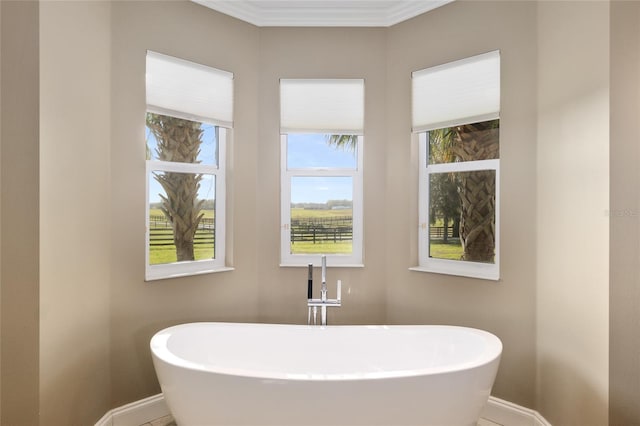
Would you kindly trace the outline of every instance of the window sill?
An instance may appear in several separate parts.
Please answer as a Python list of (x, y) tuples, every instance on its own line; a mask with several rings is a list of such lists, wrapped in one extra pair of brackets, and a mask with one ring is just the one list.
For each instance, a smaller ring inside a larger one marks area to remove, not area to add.
[(430, 267), (421, 266), (409, 267), (409, 270), (412, 271), (428, 273), (432, 273), (473, 278), (499, 282), (500, 278), (496, 273), (487, 271), (488, 272), (472, 271), (457, 271), (449, 269), (442, 269)]
[[(329, 268), (364, 268), (365, 264), (333, 264), (326, 266)], [(307, 268), (309, 264), (300, 264), (286, 263), (282, 263), (278, 266), (283, 267), (302, 267)], [(314, 265), (315, 267), (320, 266), (318, 265)]]
[(184, 277), (201, 275), (214, 273), (234, 271), (236, 269), (232, 267), (223, 266), (225, 267), (217, 267), (203, 270), (195, 271), (184, 272), (166, 273), (148, 273), (144, 280), (147, 282), (175, 278), (179, 278)]

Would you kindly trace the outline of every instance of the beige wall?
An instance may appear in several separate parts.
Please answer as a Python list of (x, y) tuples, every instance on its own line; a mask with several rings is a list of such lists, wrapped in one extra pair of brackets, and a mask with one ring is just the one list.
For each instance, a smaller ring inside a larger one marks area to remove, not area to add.
[(38, 425), (38, 353), (39, 247), (38, 222), (39, 171), (38, 158), (38, 4), (34, 2), (1, 1), (0, 5), (2, 22), (0, 27), (2, 32), (0, 53), (2, 58), (1, 83), (2, 90), (1, 117), (1, 135), (0, 194), (2, 210), (1, 215), (1, 285), (2, 365), (0, 379), (2, 390), (2, 416), (0, 423), (4, 425)]
[[(444, 323), (478, 327), (491, 331), (500, 337), (504, 344), (504, 352), (493, 393), (497, 396), (528, 407), (534, 405), (535, 359), (535, 233), (536, 53), (535, 2), (455, 2), (444, 7), (390, 29), (388, 43), (387, 117), (388, 121), (386, 193), (387, 217), (387, 321), (393, 323)], [(499, 282), (408, 271), (409, 267), (417, 265), (417, 141), (410, 138), (410, 76), (413, 71), (497, 49), (501, 51), (501, 137), (500, 146), (501, 168), (501, 278)]]
[[(365, 176), (365, 269), (330, 270), (347, 286), (345, 306), (331, 315), (335, 323), (449, 323), (481, 327), (497, 333), (505, 343), (504, 357), (493, 394), (531, 408), (536, 405), (536, 222), (537, 40), (536, 4), (528, 2), (458, 2), (389, 29), (346, 29), (256, 28), (188, 3), (150, 3), (114, 4), (113, 35), (112, 251), (112, 355), (113, 403), (118, 405), (158, 391), (148, 352), (148, 338), (161, 327), (182, 321), (205, 320), (303, 322), (306, 314), (301, 296), (304, 291), (304, 273), (299, 269), (278, 267), (279, 188), (278, 77), (364, 77), (366, 81)], [(155, 50), (234, 72), (237, 91), (232, 193), (234, 272), (151, 283), (143, 283), (143, 240), (140, 225), (144, 215), (143, 148), (133, 141), (142, 140), (144, 105), (144, 49)], [(502, 124), (502, 278), (499, 283), (407, 271), (417, 260), (414, 227), (416, 205), (412, 197), (416, 190), (415, 178), (416, 146), (410, 135), (410, 71), (495, 49), (502, 51), (503, 77)], [(233, 55), (225, 45), (202, 40), (234, 40)]]
[[(535, 25), (531, 17), (535, 11), (534, 4), (459, 4), (390, 29), (348, 29), (256, 28), (188, 3), (152, 3), (114, 4), (113, 23), (113, 72), (112, 217), (113, 221), (112, 314), (112, 358), (114, 403), (120, 404), (158, 391), (148, 351), (148, 338), (161, 327), (185, 320), (218, 320), (304, 323), (306, 312), (304, 304), (304, 271), (298, 268), (279, 268), (279, 137), (278, 78), (345, 77), (365, 78), (366, 89), (364, 165), (365, 241), (365, 269), (330, 269), (329, 280), (341, 278), (345, 287), (344, 307), (331, 313), (333, 323), (448, 323), (470, 325), (492, 330), (505, 340), (506, 350), (495, 392), (501, 397), (529, 406), (533, 405), (534, 357), (534, 286), (533, 205), (535, 138), (535, 93)], [(408, 272), (416, 260), (410, 214), (417, 209), (410, 199), (416, 187), (410, 165), (416, 161), (408, 129), (410, 71), (497, 48), (503, 49), (506, 87), (504, 105), (503, 139), (504, 179), (503, 235), (514, 235), (504, 241), (503, 281), (499, 283)], [(140, 224), (144, 216), (143, 145), (131, 142), (143, 139), (144, 89), (144, 49), (155, 50), (234, 72), (237, 89), (233, 172), (234, 272), (151, 283), (143, 283), (144, 244)], [(442, 20), (474, 22), (479, 14), (494, 21), (495, 31), (480, 38), (472, 25), (465, 32), (449, 30), (458, 38), (445, 49), (433, 43), (424, 48), (423, 40), (442, 35)], [(234, 55), (229, 55), (225, 45), (201, 40), (234, 39)], [(187, 27), (175, 24), (188, 19), (193, 23)], [(530, 127), (523, 138), (521, 127)]]
[(604, 425), (608, 420), (608, 312), (609, 177), (609, 2), (540, 2), (538, 6), (538, 53), (537, 236), (537, 399), (536, 408), (553, 424)]
[[(259, 29), (187, 2), (122, 2), (113, 5), (113, 64), (112, 87), (113, 100), (112, 185), (112, 371), (114, 404), (126, 403), (159, 391), (148, 348), (149, 337), (161, 328), (178, 322), (210, 320), (304, 323), (306, 317), (305, 294), (306, 273), (301, 268), (279, 268), (279, 177), (278, 78), (283, 77), (365, 77), (367, 82), (367, 113), (365, 120), (370, 131), (365, 150), (365, 166), (373, 171), (365, 174), (365, 208), (373, 213), (365, 218), (365, 231), (372, 235), (365, 252), (367, 269), (329, 271), (329, 280), (343, 279), (345, 308), (331, 314), (334, 323), (358, 323), (384, 322), (384, 234), (376, 231), (384, 226), (384, 199), (379, 190), (384, 184), (384, 174), (372, 170), (384, 170), (384, 87), (386, 67), (383, 30)], [(230, 210), (233, 214), (233, 272), (144, 283), (144, 241), (142, 224), (144, 220), (144, 56), (146, 48), (234, 72), (236, 97)]]
[(640, 270), (637, 265), (640, 254), (640, 225), (640, 195), (638, 191), (640, 154), (637, 125), (640, 114), (640, 24), (640, 2), (612, 1), (611, 6), (611, 32), (610, 47), (611, 51), (610, 98), (610, 238), (610, 354), (609, 373), (610, 425), (640, 424), (640, 406), (636, 398), (640, 393), (640, 364), (635, 356), (640, 350), (640, 334), (637, 329), (640, 322)]
[[(259, 321), (259, 289), (273, 283), (273, 276), (258, 276), (259, 264), (255, 240), (259, 233), (257, 215), (257, 174), (258, 68), (258, 29), (217, 13), (210, 13), (201, 6), (186, 1), (160, 2), (113, 2), (112, 7), (112, 129), (111, 156), (111, 352), (113, 405), (118, 406), (159, 392), (149, 350), (149, 339), (158, 330), (169, 325), (191, 321)], [(232, 171), (233, 181), (231, 209), (234, 224), (233, 249), (235, 271), (144, 283), (145, 159), (144, 132), (145, 102), (145, 54), (147, 49), (233, 72), (235, 79), (235, 135)]]
[(40, 425), (90, 425), (111, 408), (109, 357), (110, 257), (110, 177), (109, 160), (111, 139), (110, 100), (110, 4), (106, 2), (41, 2), (40, 7), (40, 346)]
[[(305, 272), (300, 268), (279, 268), (279, 170), (278, 79), (282, 77), (365, 77), (365, 269), (329, 269), (329, 280), (343, 279), (344, 307), (330, 313), (333, 323), (449, 323), (484, 328), (497, 334), (506, 344), (493, 395), (538, 410), (554, 424), (606, 424), (608, 381), (608, 191), (609, 7), (607, 2), (456, 2), (388, 29), (344, 28), (257, 28), (184, 0), (168, 2), (44, 2), (38, 10), (37, 3), (1, 1), (1, 210), (1, 424), (91, 424), (109, 409), (159, 392), (147, 342), (158, 329), (181, 322), (210, 320), (304, 323)], [(236, 104), (228, 209), (233, 222), (228, 255), (236, 269), (230, 272), (145, 283), (144, 278), (144, 73), (147, 48), (229, 71), (235, 74)], [(497, 48), (502, 54), (501, 163), (502, 202), (501, 281), (495, 282), (408, 271), (417, 263), (416, 142), (410, 135), (410, 72)], [(628, 218), (611, 218), (612, 287), (612, 306), (622, 310), (612, 318), (611, 359), (621, 363), (611, 369), (612, 420), (635, 415), (631, 408), (613, 403), (637, 392), (637, 368), (626, 354), (639, 346), (634, 340), (624, 344), (636, 306), (631, 304), (637, 284), (637, 237), (629, 239)], [(612, 135), (611, 210), (638, 209), (638, 195), (624, 182), (637, 181), (634, 127), (620, 125)], [(638, 83), (628, 65), (640, 66), (615, 40), (639, 36), (630, 5), (616, 5), (610, 19), (627, 23), (611, 33), (611, 76)], [(612, 83), (611, 110), (632, 114), (639, 100)], [(91, 236), (71, 232), (92, 222), (90, 213), (110, 224), (110, 228), (92, 228), (105, 245), (86, 251)], [(622, 253), (620, 270), (614, 274), (613, 253)]]
[(259, 130), (256, 148), (260, 161), (258, 165), (257, 208), (255, 216), (260, 232), (256, 241), (260, 267), (259, 280), (269, 285), (260, 285), (260, 321), (305, 323), (307, 311), (304, 300), (306, 275), (303, 268), (279, 268), (280, 220), (279, 195), (280, 189), (279, 78), (365, 78), (365, 131), (363, 148), (364, 162), (364, 268), (330, 268), (327, 276), (330, 292), (335, 292), (335, 279), (343, 280), (343, 308), (330, 310), (330, 319), (334, 324), (347, 323), (379, 323), (385, 320), (384, 282), (385, 262), (385, 243), (384, 239), (385, 209), (384, 187), (385, 163), (384, 148), (386, 141), (385, 111), (386, 54), (384, 29), (324, 28), (264, 28), (260, 30)]

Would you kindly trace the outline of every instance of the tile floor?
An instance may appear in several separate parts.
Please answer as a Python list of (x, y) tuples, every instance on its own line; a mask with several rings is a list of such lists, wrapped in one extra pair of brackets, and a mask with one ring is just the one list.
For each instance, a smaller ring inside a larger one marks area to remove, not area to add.
[(140, 426), (177, 426), (176, 423), (171, 415), (168, 415), (151, 421)]
[[(166, 416), (141, 425), (142, 426), (177, 426), (171, 415)], [(486, 419), (481, 418), (476, 426), (503, 426)]]
[(477, 426), (504, 426), (499, 424), (483, 418), (480, 418), (477, 424)]

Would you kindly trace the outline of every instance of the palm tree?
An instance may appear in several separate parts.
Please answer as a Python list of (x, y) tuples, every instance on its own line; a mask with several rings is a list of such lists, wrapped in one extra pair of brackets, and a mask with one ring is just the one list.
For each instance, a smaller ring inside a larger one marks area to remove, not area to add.
[[(495, 254), (495, 213), (496, 175), (493, 169), (460, 173), (459, 182), (459, 194), (461, 202), (460, 229), (460, 236), (463, 249), (462, 260), (481, 262), (493, 262)], [(455, 156), (461, 161), (483, 160), (499, 158), (499, 120), (462, 125), (455, 128), (454, 143), (452, 149)]]
[(456, 230), (456, 224), (459, 225), (460, 211), (460, 202), (458, 194), (457, 180), (454, 173), (439, 173), (430, 175), (429, 190), (429, 204), (430, 212), (429, 216), (431, 225), (435, 225), (438, 218), (442, 218), (443, 232), (443, 242), (446, 244), (449, 240), (449, 224), (452, 219), (454, 221), (453, 228), (453, 237), (459, 237), (458, 227)]
[[(430, 175), (429, 190), (430, 225), (435, 225), (437, 217), (441, 217), (443, 222), (443, 242), (448, 243), (448, 228), (450, 219), (454, 221), (453, 236), (459, 237), (460, 199), (459, 201), (457, 178), (455, 173), (440, 173)], [(429, 132), (429, 164), (442, 163), (450, 163), (456, 161), (453, 149), (455, 132), (454, 128), (441, 128)]]
[[(495, 195), (496, 179), (495, 172), (490, 170), (457, 173), (449, 182), (455, 182), (459, 199), (459, 234), (463, 251), (461, 260), (481, 262), (493, 262), (495, 254)], [(442, 163), (491, 159), (499, 158), (499, 120), (482, 122), (429, 131), (430, 144), (429, 149), (430, 163)], [(435, 206), (441, 210), (449, 208), (436, 193)], [(441, 186), (434, 189), (451, 194), (444, 182), (439, 182)]]
[(328, 145), (347, 151), (355, 152), (358, 140), (358, 135), (348, 134), (332, 134), (327, 136), (326, 140)]
[[(188, 173), (165, 172), (154, 173), (154, 177), (164, 189), (166, 196), (161, 194), (161, 210), (172, 226), (174, 242), (178, 261), (187, 261), (194, 260), (194, 238), (198, 225), (204, 215), (201, 211), (204, 200), (198, 200), (198, 193), (203, 175)], [(164, 161), (192, 163), (197, 163), (201, 145), (203, 131), (201, 123), (158, 114), (147, 113), (146, 124), (158, 142), (156, 152), (159, 160)]]

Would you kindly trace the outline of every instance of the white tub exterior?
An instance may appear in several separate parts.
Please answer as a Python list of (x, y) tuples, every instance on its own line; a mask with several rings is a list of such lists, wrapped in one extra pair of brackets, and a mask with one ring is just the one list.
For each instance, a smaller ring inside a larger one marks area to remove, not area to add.
[(340, 326), (318, 327), (290, 325), (224, 323), (193, 323), (171, 327), (157, 333), (151, 340), (153, 362), (167, 403), (179, 426), (251, 425), (262, 426), (342, 425), (346, 426), (367, 425), (423, 425), (456, 426), (475, 425), (482, 409), (488, 399), (498, 367), (502, 348), (501, 340), (487, 332), (469, 328), (446, 326)]

